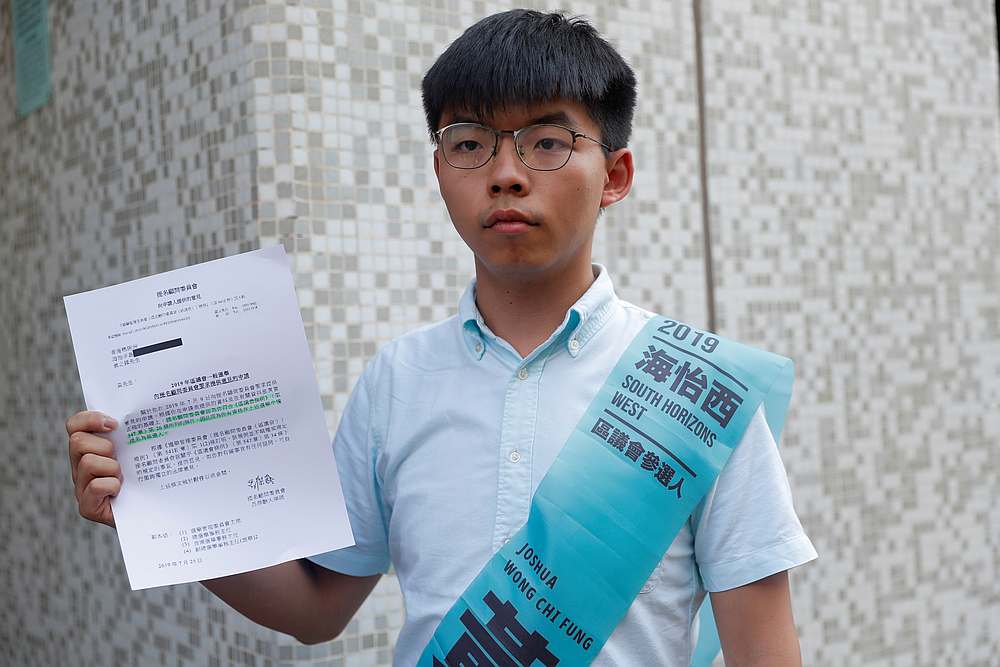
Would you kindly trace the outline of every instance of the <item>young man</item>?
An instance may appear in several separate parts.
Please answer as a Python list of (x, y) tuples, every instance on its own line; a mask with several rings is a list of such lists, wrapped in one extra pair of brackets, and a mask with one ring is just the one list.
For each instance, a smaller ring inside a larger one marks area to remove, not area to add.
[[(613, 366), (652, 314), (616, 298), (607, 270), (591, 262), (592, 237), (601, 210), (627, 196), (633, 181), (633, 160), (627, 145), (635, 99), (635, 78), (627, 64), (585, 21), (518, 9), (489, 17), (470, 27), (435, 63), (423, 82), (425, 112), (435, 144), (434, 167), (452, 222), (475, 256), (476, 278), (461, 297), (457, 316), (405, 335), (382, 348), (357, 382), (333, 443), (357, 546), (203, 584), (247, 617), (312, 644), (338, 636), (390, 564), (394, 564), (405, 599), (406, 617), (395, 652), (396, 665), (415, 665), (444, 616), (487, 561), (527, 519), (534, 492)], [(689, 665), (692, 649), (692, 622), (706, 591), (710, 591), (728, 665), (800, 665), (799, 649), (791, 612), (786, 570), (816, 557), (792, 507), (787, 479), (762, 410), (758, 409), (714, 486), (680, 530), (592, 665)], [(120, 470), (103, 438), (102, 414), (81, 412), (68, 420), (71, 464), (81, 515), (113, 526), (108, 500), (118, 492)]]

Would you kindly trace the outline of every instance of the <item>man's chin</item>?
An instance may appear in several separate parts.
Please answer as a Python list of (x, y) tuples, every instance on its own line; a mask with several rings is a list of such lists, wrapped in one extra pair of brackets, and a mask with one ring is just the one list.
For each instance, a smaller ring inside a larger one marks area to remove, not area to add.
[(476, 260), (477, 269), (482, 268), (494, 275), (515, 277), (520, 276), (529, 276), (543, 273), (551, 267), (551, 262), (544, 261), (540, 258), (526, 255), (518, 255), (498, 257), (485, 257), (477, 255)]
[(476, 255), (477, 276), (484, 271), (500, 279), (517, 281), (530, 280), (536, 280), (550, 276), (554, 277), (567, 268), (568, 262), (558, 262), (551, 257), (541, 256), (537, 254), (511, 254), (487, 256)]

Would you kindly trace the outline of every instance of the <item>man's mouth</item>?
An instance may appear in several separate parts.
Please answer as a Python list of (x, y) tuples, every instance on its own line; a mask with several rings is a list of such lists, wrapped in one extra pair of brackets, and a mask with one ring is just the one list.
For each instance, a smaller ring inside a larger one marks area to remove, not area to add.
[(529, 216), (525, 213), (516, 209), (498, 209), (490, 214), (486, 219), (484, 227), (500, 232), (514, 232), (523, 231), (538, 224), (532, 221)]

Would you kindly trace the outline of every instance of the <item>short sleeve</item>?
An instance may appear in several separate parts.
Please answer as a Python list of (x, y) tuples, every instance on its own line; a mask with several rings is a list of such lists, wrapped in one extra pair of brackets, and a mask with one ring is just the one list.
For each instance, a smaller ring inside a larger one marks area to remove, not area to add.
[(333, 450), (342, 486), (350, 523), (355, 542), (353, 546), (308, 557), (311, 561), (331, 570), (354, 576), (367, 576), (388, 571), (390, 560), (384, 507), (379, 482), (375, 472), (376, 453), (372, 445), (371, 430), (371, 409), (370, 374), (374, 365), (370, 364), (355, 386), (340, 420), (333, 444)]
[(794, 510), (787, 475), (761, 405), (751, 420), (742, 438), (702, 504), (700, 516), (695, 525), (695, 556), (705, 589), (714, 592), (735, 588), (805, 563), (818, 557)]

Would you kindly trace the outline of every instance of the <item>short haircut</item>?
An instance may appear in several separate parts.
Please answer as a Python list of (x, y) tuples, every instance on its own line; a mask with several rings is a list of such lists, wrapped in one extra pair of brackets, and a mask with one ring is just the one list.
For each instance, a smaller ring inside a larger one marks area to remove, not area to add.
[(517, 9), (488, 16), (472, 25), (448, 47), (428, 71), (422, 82), (423, 103), (427, 122), (432, 138), (445, 111), (473, 113), (484, 117), (508, 107), (544, 103), (560, 97), (582, 103), (601, 132), (601, 140), (613, 150), (626, 146), (630, 136), (636, 97), (636, 82), (634, 72), (617, 51), (583, 18), (523, 9)]

